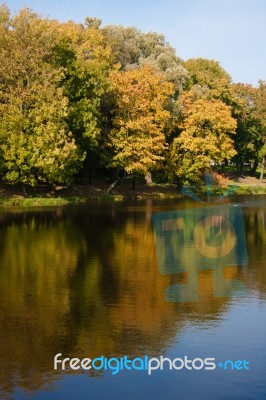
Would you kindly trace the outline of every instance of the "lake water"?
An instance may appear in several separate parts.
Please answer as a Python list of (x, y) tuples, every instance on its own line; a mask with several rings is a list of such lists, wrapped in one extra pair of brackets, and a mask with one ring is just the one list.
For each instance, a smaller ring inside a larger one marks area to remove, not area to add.
[[(236, 232), (232, 235), (226, 233), (226, 225), (220, 232), (197, 230), (199, 237), (211, 232), (211, 239), (206, 239), (204, 249), (200, 238), (197, 246), (195, 227), (198, 223), (192, 214), (202, 222), (203, 216), (197, 210), (199, 205), (188, 200), (109, 203), (93, 203), (86, 206), (46, 209), (1, 211), (0, 218), (1, 239), (0, 244), (0, 399), (43, 399), (47, 400), (84, 399), (192, 399), (260, 400), (266, 397), (266, 196), (261, 196), (230, 198), (229, 210), (236, 216), (231, 218), (233, 227), (243, 216), (244, 225), (231, 228)], [(177, 359), (175, 368), (169, 369), (169, 362), (165, 361), (164, 368), (151, 371), (125, 368), (115, 374), (113, 369), (67, 370), (54, 369), (54, 356), (59, 353), (70, 358), (126, 357), (130, 360), (147, 357)], [(220, 246), (226, 240), (233, 258), (210, 256), (208, 263), (202, 259), (205, 250)], [(186, 356), (189, 360), (211, 358), (215, 359), (215, 369), (208, 370), (201, 368), (201, 360), (195, 361), (195, 369), (179, 368)], [(168, 221), (160, 233), (156, 232), (151, 215), (162, 212), (163, 220), (178, 220), (178, 227)], [(217, 210), (215, 218), (225, 206), (216, 204)], [(185, 227), (180, 223), (185, 214)], [(236, 215), (233, 206), (242, 213)], [(217, 244), (209, 242), (214, 237)], [(214, 220), (208, 215), (206, 221)]]

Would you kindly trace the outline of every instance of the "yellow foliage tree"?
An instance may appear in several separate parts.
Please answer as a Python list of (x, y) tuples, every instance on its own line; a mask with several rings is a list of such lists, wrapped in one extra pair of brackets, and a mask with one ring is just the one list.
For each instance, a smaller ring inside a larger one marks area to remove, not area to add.
[(160, 161), (164, 160), (163, 153), (166, 147), (164, 130), (170, 117), (170, 112), (164, 108), (166, 102), (173, 91), (173, 85), (165, 80), (162, 74), (155, 72), (150, 66), (143, 66), (136, 69), (123, 72), (115, 71), (111, 73), (111, 81), (116, 102), (115, 116), (113, 120), (113, 127), (110, 134), (110, 141), (115, 155), (112, 161), (112, 165), (124, 168), (127, 173), (142, 173), (147, 174), (149, 170), (157, 167)]
[(226, 159), (232, 158), (236, 153), (231, 136), (235, 131), (237, 125), (236, 121), (231, 115), (231, 108), (219, 100), (199, 98), (193, 102), (188, 101), (184, 101), (183, 120), (180, 126), (181, 132), (179, 136), (175, 138), (171, 146), (170, 153), (170, 158), (171, 168), (177, 176), (181, 177), (181, 179), (191, 181), (198, 180), (204, 170), (210, 168), (211, 161), (218, 163)]

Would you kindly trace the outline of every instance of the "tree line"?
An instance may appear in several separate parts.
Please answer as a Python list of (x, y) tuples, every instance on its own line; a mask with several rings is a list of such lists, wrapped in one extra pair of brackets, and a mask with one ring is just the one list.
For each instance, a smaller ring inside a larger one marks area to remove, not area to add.
[(241, 174), (245, 165), (249, 164), (251, 173), (255, 172), (260, 163), (264, 169), (266, 150), (266, 82), (261, 80), (256, 87), (248, 84), (234, 83), (229, 75), (217, 61), (200, 58), (183, 61), (163, 35), (152, 32), (144, 33), (137, 28), (111, 25), (102, 27), (100, 19), (87, 17), (82, 25), (73, 21), (63, 22), (42, 17), (26, 7), (13, 16), (5, 4), (0, 9), (0, 168), (1, 178), (9, 182), (33, 185), (40, 183), (69, 185), (78, 177), (90, 178), (92, 174), (112, 174), (113, 179), (128, 175), (143, 175), (149, 184), (152, 171), (159, 171), (162, 176), (172, 182), (197, 182), (206, 170), (211, 170), (212, 165), (231, 162), (235, 163), (237, 171)]

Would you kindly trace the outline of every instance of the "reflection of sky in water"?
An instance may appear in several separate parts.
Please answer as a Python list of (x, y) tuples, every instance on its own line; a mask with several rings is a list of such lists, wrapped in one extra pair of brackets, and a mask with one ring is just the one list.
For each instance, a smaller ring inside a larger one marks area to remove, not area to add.
[[(262, 376), (266, 362), (265, 345), (266, 319), (265, 321), (266, 301), (259, 302), (257, 298), (243, 300), (232, 303), (229, 310), (218, 322), (195, 324), (193, 320), (188, 322), (182, 332), (177, 335), (175, 343), (163, 354), (171, 358), (187, 356), (192, 358), (201, 357), (215, 357), (217, 361), (228, 359), (247, 359), (250, 363), (250, 371), (224, 371), (217, 368), (215, 371), (176, 371), (154, 372), (149, 378), (145, 372), (121, 372), (114, 377), (109, 372), (99, 379), (89, 378), (85, 373), (73, 376), (67, 375), (54, 385), (54, 391), (38, 392), (38, 400), (72, 399), (77, 398), (82, 400), (89, 398), (93, 394), (100, 400), (105, 400), (111, 392), (113, 398), (132, 400), (138, 398), (149, 399), (158, 399), (165, 398), (170, 400), (178, 398), (185, 399), (191, 399), (196, 398), (210, 400), (216, 399), (233, 400), (243, 398), (260, 400), (264, 398), (266, 391), (266, 383)], [(31, 398), (18, 390), (14, 398), (18, 400), (22, 400)], [(248, 314), (248, 325), (246, 318)]]

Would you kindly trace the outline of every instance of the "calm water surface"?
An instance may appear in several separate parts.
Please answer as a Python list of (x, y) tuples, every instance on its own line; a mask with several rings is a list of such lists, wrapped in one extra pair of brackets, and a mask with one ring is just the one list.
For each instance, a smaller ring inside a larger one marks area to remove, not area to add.
[[(152, 201), (129, 203), (97, 203), (80, 207), (32, 210), (1, 211), (0, 218), (1, 239), (0, 244), (0, 399), (43, 399), (47, 400), (80, 399), (193, 399), (262, 400), (266, 397), (266, 196), (230, 198), (231, 206), (237, 201), (242, 204), (248, 260), (246, 265), (225, 266), (220, 283), (236, 280), (241, 283), (243, 290), (233, 290), (222, 298), (214, 295), (213, 269), (202, 270), (197, 273), (197, 283), (198, 301), (173, 302), (166, 299), (165, 289), (176, 282), (186, 284), (193, 271), (163, 275), (159, 272), (152, 222), (152, 213), (193, 208), (199, 206), (187, 200), (166, 202)], [(146, 371), (122, 371), (114, 376), (110, 371), (78, 372), (53, 370), (53, 360), (56, 353), (62, 353), (64, 357), (94, 358), (103, 355), (107, 357), (157, 357), (182, 358), (186, 355), (191, 358), (214, 357), (217, 362), (228, 360), (249, 360), (250, 370), (236, 370), (217, 368), (212, 371), (167, 370), (155, 371), (149, 377)], [(197, 263), (194, 249), (184, 247), (179, 261)]]

